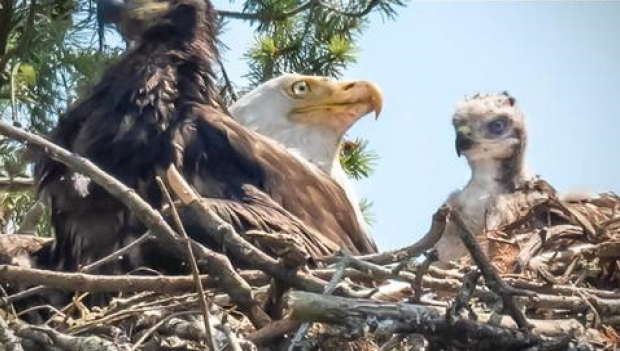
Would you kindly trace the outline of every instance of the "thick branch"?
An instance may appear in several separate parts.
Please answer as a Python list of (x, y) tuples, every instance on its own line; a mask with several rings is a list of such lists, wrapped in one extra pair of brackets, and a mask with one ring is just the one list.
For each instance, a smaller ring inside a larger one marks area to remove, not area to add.
[[(155, 291), (162, 293), (188, 292), (195, 290), (195, 282), (192, 276), (134, 276), (128, 275), (120, 276), (95, 275), (83, 273), (71, 273), (51, 271), (20, 267), (16, 266), (0, 265), (0, 281), (5, 283), (22, 284), (26, 285), (37, 284), (68, 291), (99, 292), (132, 292)], [(263, 285), (269, 282), (268, 277), (254, 271), (240, 273), (240, 277), (248, 279), (254, 285)], [(221, 284), (217, 277), (202, 275), (201, 280), (205, 286), (213, 288), (221, 288)]]
[[(356, 299), (336, 297), (297, 291), (287, 293), (287, 301), (291, 311), (291, 318), (301, 321), (310, 322), (318, 322), (359, 327), (368, 324), (371, 330), (380, 334), (393, 333), (412, 333), (435, 336), (453, 339), (460, 339), (480, 350), (521, 350), (533, 345), (542, 345), (541, 349), (548, 349), (539, 336), (502, 326), (490, 326), (480, 322), (461, 319), (451, 322), (442, 317), (445, 312), (444, 308), (403, 303), (390, 303), (378, 302), (366, 299)], [(548, 327), (550, 321), (536, 321), (536, 325), (548, 329), (554, 329)], [(566, 341), (565, 335), (560, 334), (562, 341)]]

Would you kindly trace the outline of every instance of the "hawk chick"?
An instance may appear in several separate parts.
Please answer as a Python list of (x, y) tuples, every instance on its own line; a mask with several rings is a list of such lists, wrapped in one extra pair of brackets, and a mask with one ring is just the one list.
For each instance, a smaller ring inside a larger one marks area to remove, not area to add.
[[(448, 203), (453, 209), (460, 212), (475, 235), (482, 235), (485, 228), (492, 228), (493, 224), (488, 222), (487, 213), (495, 208), (508, 205), (501, 195), (513, 193), (527, 182), (534, 179), (526, 170), (524, 159), (527, 135), (523, 114), (513, 97), (505, 92), (498, 94), (479, 94), (458, 103), (453, 119), (453, 123), (456, 133), (455, 145), (458, 156), (465, 156), (471, 170), (471, 177), (466, 187), (450, 196)], [(462, 258), (468, 254), (458, 235), (457, 228), (450, 224), (436, 245), (440, 261), (445, 262)]]

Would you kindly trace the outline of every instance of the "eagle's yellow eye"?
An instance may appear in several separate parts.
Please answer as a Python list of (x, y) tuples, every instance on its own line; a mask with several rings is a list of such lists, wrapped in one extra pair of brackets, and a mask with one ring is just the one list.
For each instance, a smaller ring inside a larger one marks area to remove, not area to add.
[(298, 81), (293, 84), (292, 83), (291, 89), (293, 94), (298, 97), (302, 97), (310, 91), (310, 88), (307, 82), (302, 80), (303, 81)]

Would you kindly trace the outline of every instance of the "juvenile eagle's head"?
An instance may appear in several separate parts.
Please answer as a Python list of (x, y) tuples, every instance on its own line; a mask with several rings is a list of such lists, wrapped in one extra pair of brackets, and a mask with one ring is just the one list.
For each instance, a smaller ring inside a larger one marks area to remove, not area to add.
[[(178, 26), (174, 26), (172, 22), (183, 22), (183, 27), (188, 29), (197, 27), (197, 23), (205, 27), (210, 38), (215, 35), (215, 12), (210, 1), (206, 0), (97, 0), (97, 18), (99, 25), (100, 35), (103, 35), (103, 25), (108, 24), (114, 24), (127, 43), (136, 44), (148, 30), (156, 25), (169, 32), (174, 32), (178, 35), (195, 35), (193, 31), (187, 30), (185, 34)], [(166, 29), (162, 24), (168, 24)], [(159, 33), (153, 33), (155, 37)]]
[(522, 156), (526, 143), (526, 132), (523, 115), (514, 98), (505, 92), (498, 94), (491, 94), (479, 95), (460, 101), (453, 118), (453, 122), (456, 133), (456, 151), (459, 156), (464, 155), (470, 163), (487, 160), (496, 160), (500, 161)]
[(378, 116), (382, 106), (382, 96), (378, 87), (369, 81), (357, 80), (340, 81), (325, 77), (286, 74), (270, 80), (254, 89), (230, 107), (230, 114), (246, 127), (275, 140), (331, 174), (331, 168), (337, 161), (340, 142), (348, 129), (364, 115), (373, 112)]

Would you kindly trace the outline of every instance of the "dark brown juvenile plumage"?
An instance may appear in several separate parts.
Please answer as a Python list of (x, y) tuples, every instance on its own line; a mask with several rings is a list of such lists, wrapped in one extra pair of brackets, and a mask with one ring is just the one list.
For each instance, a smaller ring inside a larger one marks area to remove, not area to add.
[[(153, 17), (135, 48), (106, 70), (100, 82), (62, 118), (52, 136), (53, 141), (89, 159), (134, 189), (155, 207), (161, 206), (161, 196), (154, 180), (155, 175), (174, 162), (202, 196), (219, 199), (213, 202), (219, 212), (241, 231), (256, 229), (286, 230), (301, 235), (313, 255), (327, 254), (342, 246), (357, 254), (375, 251), (374, 242), (363, 234), (341, 188), (329, 178), (310, 170), (277, 145), (243, 128), (222, 112), (216, 99), (211, 64), (218, 56), (214, 43), (215, 25), (214, 10), (207, 0), (171, 0), (161, 16)], [(56, 269), (73, 270), (110, 253), (144, 233), (145, 227), (116, 200), (95, 184), (89, 184), (62, 165), (44, 156), (36, 166), (39, 192), (50, 203), (56, 239), (54, 245), (41, 252), (39, 263)], [(145, 265), (166, 271), (173, 271), (177, 263), (165, 257), (154, 247), (144, 247), (106, 269), (107, 273), (126, 271)], [(190, 232), (197, 240), (205, 239), (204, 233)]]

